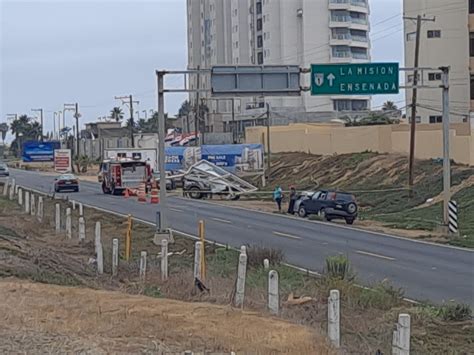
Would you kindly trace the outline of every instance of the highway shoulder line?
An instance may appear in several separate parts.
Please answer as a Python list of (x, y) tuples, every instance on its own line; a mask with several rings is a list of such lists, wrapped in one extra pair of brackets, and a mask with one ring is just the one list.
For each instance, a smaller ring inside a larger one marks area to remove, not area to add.
[[(330, 222), (316, 221), (301, 218), (289, 215), (282, 214), (278, 214), (262, 211), (249, 209), (244, 207), (227, 205), (222, 205), (218, 203), (200, 200), (193, 202), (207, 204), (215, 206), (220, 206), (227, 207), (233, 209), (244, 210), (244, 211), (257, 213), (275, 217), (278, 217), (290, 219), (294, 221), (299, 221), (303, 223), (309, 223), (321, 225), (325, 225), (329, 227), (349, 230), (354, 231), (361, 232), (369, 234), (373, 236), (379, 236), (391, 238), (405, 241), (420, 244), (428, 245), (436, 247), (443, 248), (458, 250), (466, 252), (474, 253), (474, 250), (466, 248), (456, 246), (448, 245), (426, 241), (413, 239), (389, 234), (356, 227), (347, 226), (331, 223)], [(178, 196), (176, 196), (177, 199), (189, 201), (191, 199)]]
[(177, 212), (185, 212), (183, 210), (175, 208), (169, 208), (169, 210)]
[(355, 253), (368, 256), (374, 257), (391, 261), (395, 261), (396, 259), (391, 257), (378, 254), (364, 251), (358, 250), (354, 252)]
[(298, 240), (299, 240), (303, 239), (300, 237), (288, 234), (275, 231), (272, 232), (272, 233), (277, 236), (282, 237)]
[(232, 224), (232, 221), (227, 220), (219, 218), (213, 217), (210, 218), (210, 219), (215, 221), (224, 223), (228, 224)]

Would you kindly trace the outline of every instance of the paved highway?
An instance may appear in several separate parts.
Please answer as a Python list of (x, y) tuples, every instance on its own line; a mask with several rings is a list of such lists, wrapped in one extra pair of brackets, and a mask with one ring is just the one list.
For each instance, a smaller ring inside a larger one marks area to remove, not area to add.
[[(282, 248), (288, 262), (300, 267), (316, 271), (323, 271), (326, 256), (341, 254), (348, 255), (359, 279), (366, 285), (387, 279), (396, 286), (404, 288), (406, 297), (437, 302), (454, 300), (474, 306), (474, 251), (435, 245), (354, 229), (332, 224), (321, 223), (231, 207), (222, 206), (203, 201), (192, 200), (179, 197), (169, 197), (169, 217), (172, 228), (190, 234), (196, 234), (198, 220), (202, 219), (206, 220), (206, 235), (208, 239), (238, 247), (243, 244), (254, 244)], [(71, 194), (71, 198), (80, 202), (124, 214), (131, 214), (135, 217), (151, 222), (155, 222), (155, 214), (159, 206), (139, 203), (132, 199), (126, 200), (121, 197), (102, 194), (99, 183), (81, 182), (81, 192)], [(15, 170), (11, 172), (18, 184), (45, 192), (52, 192), (53, 177), (35, 172)]]

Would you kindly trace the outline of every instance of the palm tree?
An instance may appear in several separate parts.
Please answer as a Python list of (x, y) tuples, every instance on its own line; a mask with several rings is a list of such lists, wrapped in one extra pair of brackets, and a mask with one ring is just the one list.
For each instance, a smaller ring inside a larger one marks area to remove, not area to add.
[(394, 111), (398, 110), (398, 108), (394, 102), (392, 101), (386, 101), (383, 105), (382, 110), (385, 111)]
[(111, 118), (115, 120), (117, 122), (121, 121), (124, 117), (124, 115), (122, 109), (119, 107), (114, 107), (111, 111)]

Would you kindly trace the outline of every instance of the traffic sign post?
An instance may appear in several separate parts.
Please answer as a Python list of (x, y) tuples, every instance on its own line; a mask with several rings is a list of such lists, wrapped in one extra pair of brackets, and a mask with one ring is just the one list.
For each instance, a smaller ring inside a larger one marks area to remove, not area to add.
[(390, 94), (399, 94), (399, 63), (364, 63), (362, 64), (313, 64), (311, 67), (311, 95), (367, 95)]

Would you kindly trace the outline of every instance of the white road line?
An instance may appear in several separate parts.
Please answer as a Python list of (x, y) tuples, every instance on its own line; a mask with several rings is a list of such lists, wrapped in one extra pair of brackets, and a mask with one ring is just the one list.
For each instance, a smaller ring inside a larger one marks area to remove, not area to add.
[(211, 217), (211, 219), (215, 221), (224, 223), (228, 224), (232, 224), (232, 222), (228, 220), (217, 218)]
[(370, 256), (387, 260), (392, 261), (397, 260), (394, 258), (390, 257), (373, 253), (357, 250), (356, 253), (363, 255), (365, 255)]
[(303, 238), (296, 236), (284, 233), (273, 231), (273, 234), (277, 236), (293, 239), (300, 240)]
[(177, 212), (185, 212), (183, 210), (174, 208), (169, 208), (169, 210)]

